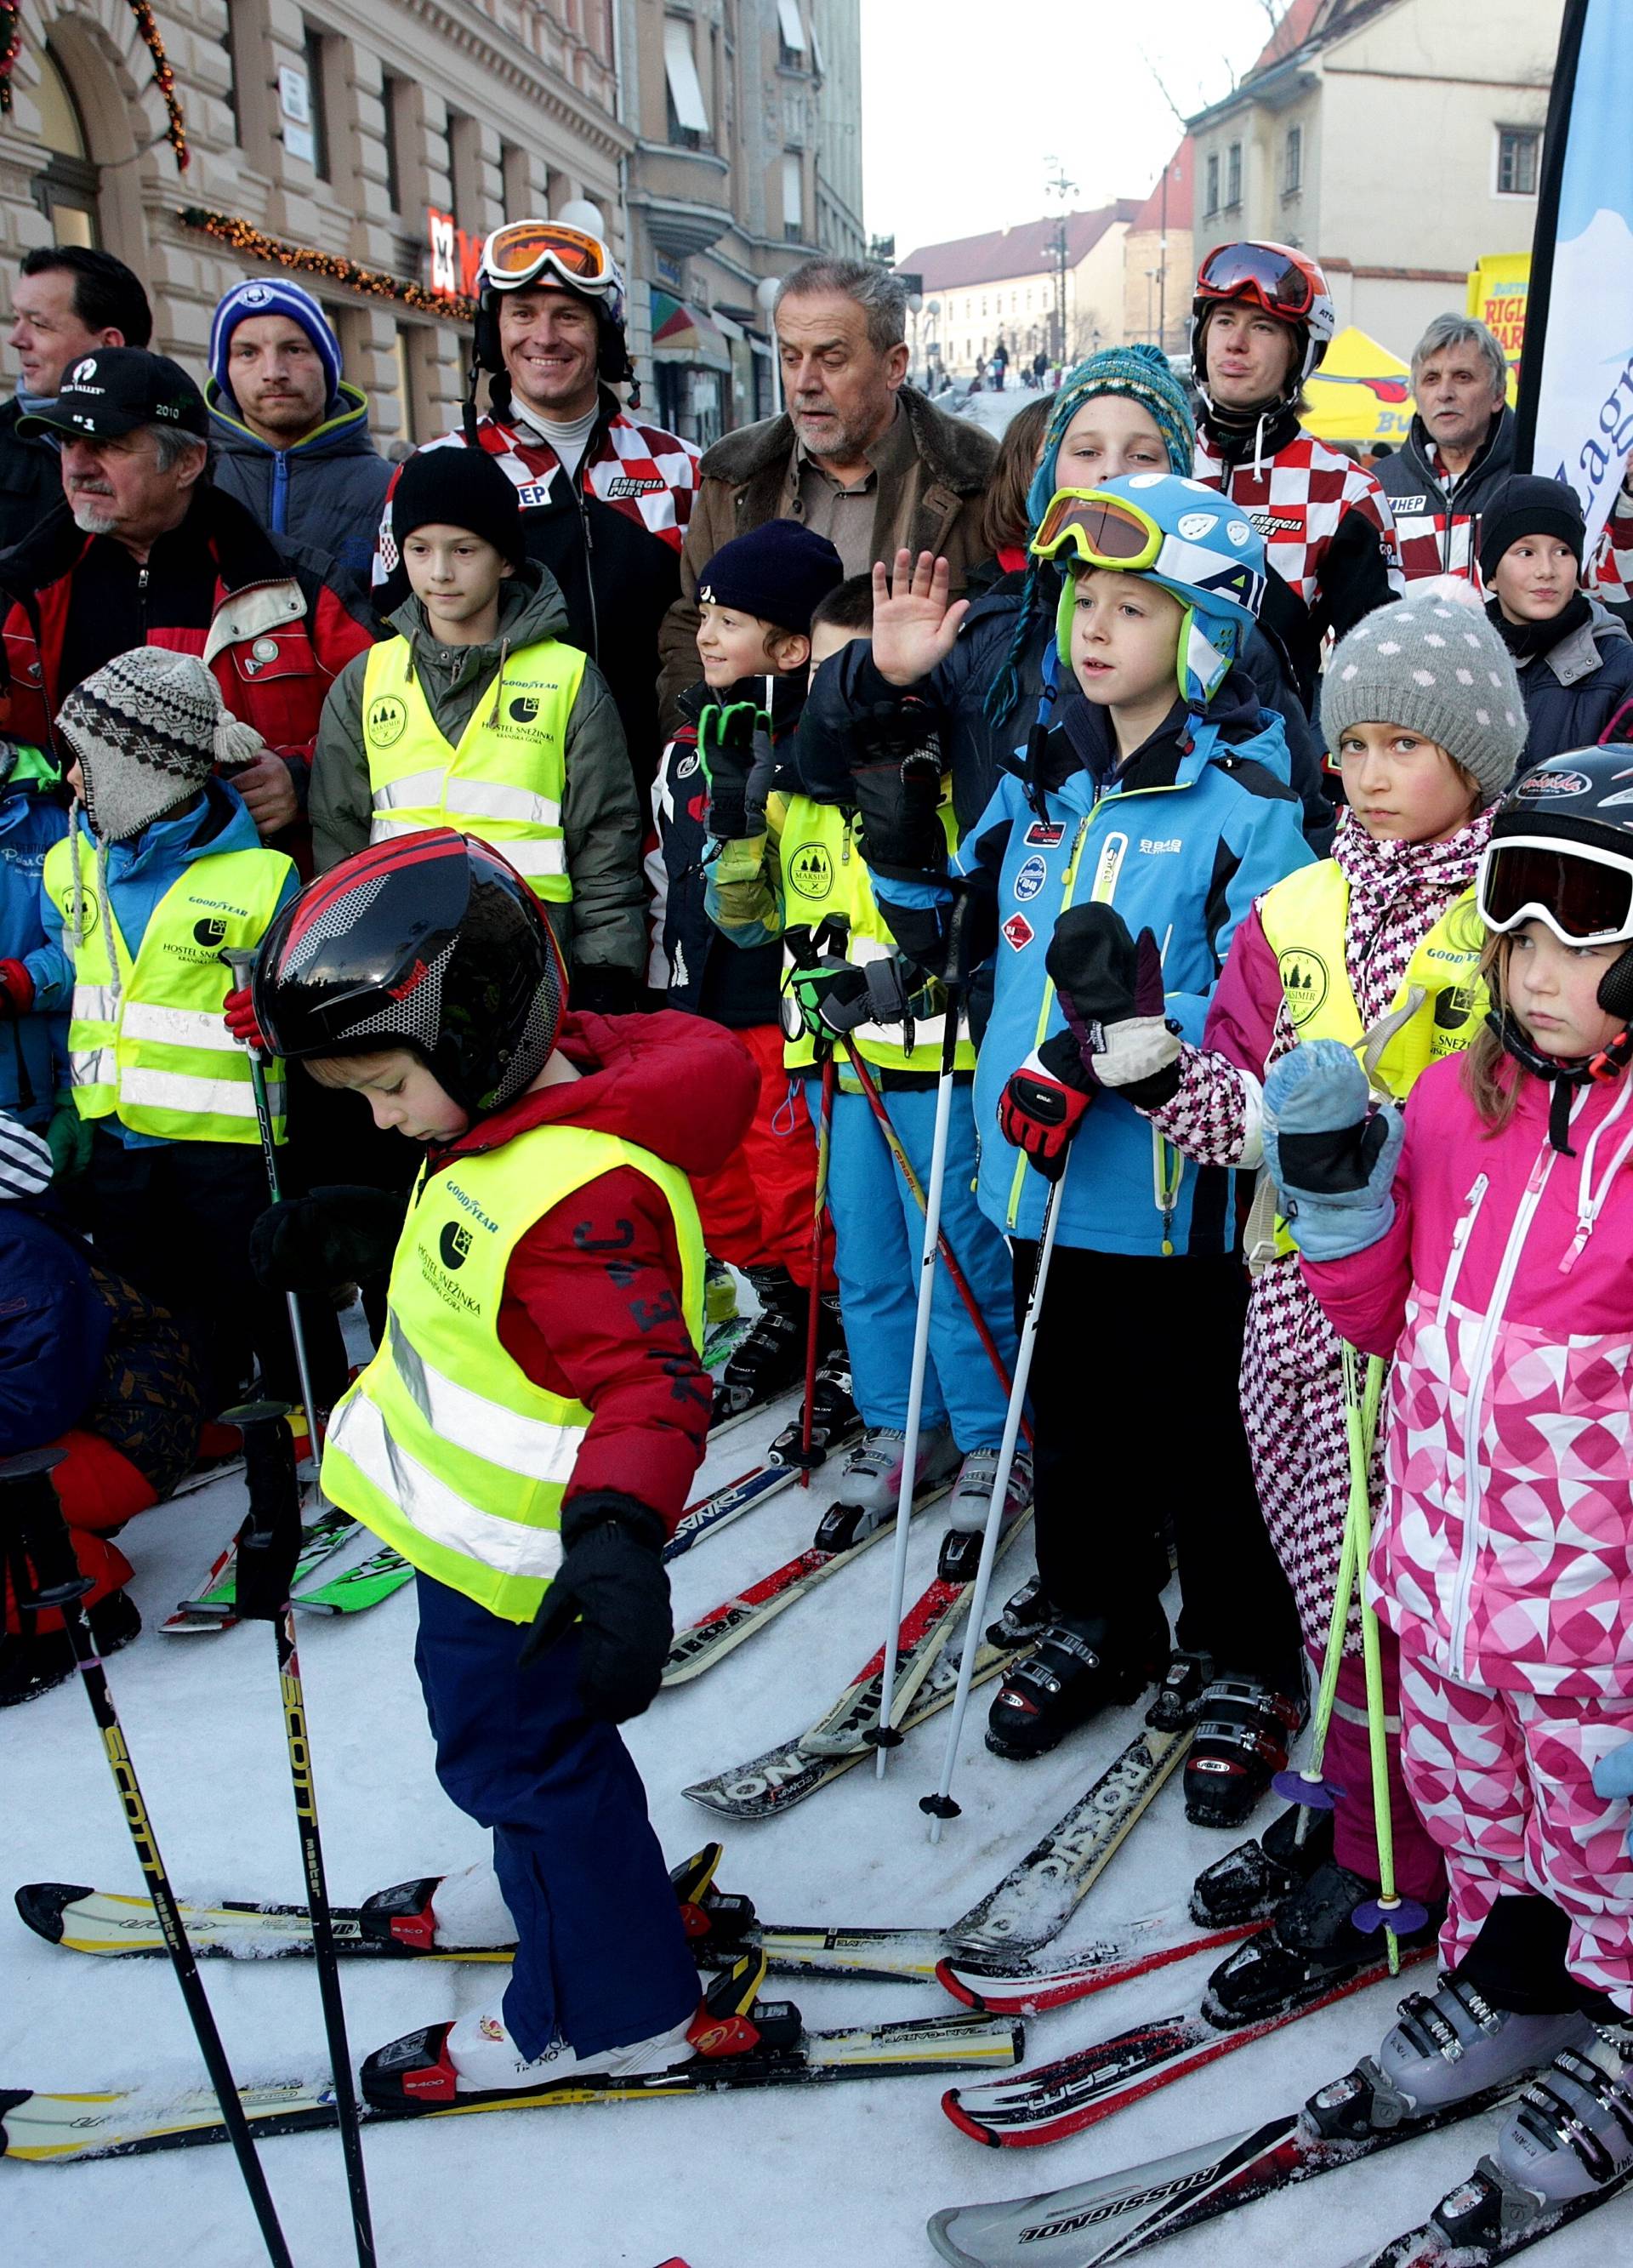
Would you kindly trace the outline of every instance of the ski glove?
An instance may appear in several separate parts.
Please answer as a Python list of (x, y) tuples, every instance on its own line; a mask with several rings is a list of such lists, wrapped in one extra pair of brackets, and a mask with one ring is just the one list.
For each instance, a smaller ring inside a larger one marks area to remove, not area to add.
[(1034, 1167), (1049, 1182), (1057, 1182), (1066, 1171), (1070, 1143), (1094, 1096), (1083, 1071), (1076, 1041), (1064, 1032), (1046, 1042), (1009, 1079), (999, 1099), (997, 1116), (1004, 1139), (1023, 1151)]
[(1164, 1017), (1165, 992), (1161, 956), (1151, 929), (1143, 929), (1136, 941), (1112, 905), (1098, 902), (1069, 908), (1058, 917), (1046, 956), (1046, 971), (1054, 983), (1070, 1030), (1078, 1045), (1085, 1073), (1094, 1085), (1115, 1090), (1141, 1110), (1154, 1110), (1171, 1100), (1179, 1085), (1181, 1042)]
[(924, 703), (908, 699), (857, 727), (857, 760), (852, 765), (851, 784), (862, 823), (862, 851), (872, 873), (886, 880), (923, 880), (945, 873), (948, 843), (940, 814), (945, 772), (938, 739), (928, 722), (929, 712)]
[(1387, 1233), (1395, 1214), (1391, 1186), (1405, 1132), (1401, 1114), (1391, 1105), (1373, 1106), (1365, 1072), (1352, 1050), (1336, 1039), (1320, 1039), (1292, 1049), (1269, 1068), (1262, 1098), (1266, 1167), (1282, 1196), (1285, 1217), (1300, 1253), (1315, 1263), (1346, 1258), (1375, 1244)]
[[(1605, 1798), (1633, 1799), (1633, 1740), (1627, 1740), (1597, 1762), (1593, 1768), (1592, 1778), (1595, 1793)], [(1629, 1853), (1633, 1855), (1633, 1830), (1629, 1830), (1627, 1839)]]
[(260, 1213), (251, 1230), (248, 1251), (256, 1277), (268, 1289), (285, 1291), (323, 1291), (382, 1272), (390, 1263), (403, 1227), (408, 1202), (406, 1193), (384, 1191), (364, 1185), (333, 1185), (314, 1189), (306, 1197), (281, 1201)]
[(828, 955), (791, 969), (786, 986), (798, 1010), (802, 1030), (827, 1046), (847, 1037), (862, 1023), (905, 1023), (912, 1012), (894, 957), (859, 965)]
[(563, 1638), (576, 1623), (579, 1631), (578, 1695), (587, 1716), (617, 1725), (644, 1712), (658, 1692), (673, 1634), (667, 1575), (660, 1556), (666, 1534), (657, 1515), (634, 1499), (589, 1491), (564, 1505), (562, 1518), (563, 1559), (534, 1616), (518, 1660), (524, 1668)]
[(753, 702), (734, 702), (725, 704), (710, 703), (700, 712), (696, 742), (699, 762), (710, 787), (709, 833), (720, 840), (738, 840), (765, 832), (765, 807), (773, 766), (769, 724), (760, 708)]
[(234, 1040), (263, 1057), (270, 1056), (271, 1051), (258, 1024), (249, 987), (242, 987), (228, 991), (224, 1005), (224, 1021)]
[(36, 989), (27, 969), (22, 961), (13, 958), (0, 959), (0, 1020), (10, 1020), (26, 1014), (33, 1006)]
[(94, 1123), (82, 1116), (71, 1097), (57, 1101), (45, 1133), (52, 1158), (55, 1181), (63, 1182), (76, 1178), (88, 1169), (92, 1161)]

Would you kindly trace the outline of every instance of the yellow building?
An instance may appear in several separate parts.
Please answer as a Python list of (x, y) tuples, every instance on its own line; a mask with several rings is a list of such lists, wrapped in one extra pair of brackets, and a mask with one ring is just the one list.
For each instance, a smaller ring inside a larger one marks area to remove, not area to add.
[(973, 237), (917, 247), (897, 262), (901, 272), (921, 277), (924, 306), (918, 317), (915, 369), (923, 374), (938, 368), (958, 376), (972, 375), (978, 357), (989, 362), (1002, 340), (1017, 381), (1020, 367), (1041, 351), (1068, 363), (1103, 347), (1126, 342), (1123, 239), (1141, 202), (1125, 199), (1094, 210), (1045, 218)]

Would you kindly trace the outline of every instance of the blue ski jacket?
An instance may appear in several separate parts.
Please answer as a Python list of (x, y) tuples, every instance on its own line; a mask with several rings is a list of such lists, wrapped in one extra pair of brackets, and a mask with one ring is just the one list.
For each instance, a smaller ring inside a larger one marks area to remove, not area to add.
[[(40, 878), (47, 850), (67, 832), (67, 813), (55, 797), (31, 787), (15, 789), (0, 799), (0, 958), (22, 961), (40, 985), (30, 959), (46, 942), (41, 917)], [(0, 1111), (40, 1130), (51, 1119), (55, 1094), (68, 1089), (67, 1018), (61, 1001), (48, 993), (26, 1015), (0, 1022)]]

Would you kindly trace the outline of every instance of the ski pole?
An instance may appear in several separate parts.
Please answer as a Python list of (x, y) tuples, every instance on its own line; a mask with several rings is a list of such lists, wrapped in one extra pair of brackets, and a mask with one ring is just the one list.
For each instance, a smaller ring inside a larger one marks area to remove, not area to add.
[(974, 1676), (980, 1628), (986, 1609), (1042, 1306), (1056, 1237), (1061, 1181), (1051, 1182), (1046, 1199), (1043, 1222), (1019, 1344), (1015, 1372), (975, 1577), (973, 1583), (950, 1727), (938, 1792), (921, 1799), (920, 1807), (931, 1818), (929, 1837), (932, 1845), (939, 1843), (944, 1821), (960, 1815), (951, 1792)]
[(238, 1535), (236, 1611), (240, 1618), (268, 1621), (275, 1628), (284, 1725), (323, 2016), (350, 2205), (358, 2268), (373, 2268), (375, 2250), (355, 2089), (320, 1838), (291, 1588), (301, 1543), (300, 1497), (286, 1403), (262, 1400), (224, 1412), (224, 1421), (242, 1428), (250, 1508)]
[[(286, 1305), (303, 1409), (308, 1431), (308, 1453), (316, 1469), (320, 1455), (317, 1410), (298, 1295), (291, 1290), (286, 1293)], [(271, 1201), (276, 1204), (283, 1199), (263, 1060), (259, 1047), (247, 1046), (253, 1094)], [(227, 948), (219, 956), (229, 968), (236, 989), (246, 990), (256, 954), (254, 948)]]
[(104, 1748), (134, 1846), (268, 2254), (275, 2268), (293, 2266), (232, 2073), (188, 1939), (95, 1644), (80, 1602), (92, 1580), (80, 1573), (65, 1521), (48, 1474), (64, 1453), (48, 1447), (0, 1462), (0, 1487), (4, 1498), (4, 1549), (18, 1606), (59, 1610)]
[(808, 1490), (813, 1467), (813, 1417), (824, 1243), (824, 1227), (830, 1152), (832, 1110), (837, 1073), (831, 1049), (822, 1059), (813, 1201), (811, 1275), (807, 1309), (807, 1340), (800, 1456), (802, 1467), (799, 1486)]

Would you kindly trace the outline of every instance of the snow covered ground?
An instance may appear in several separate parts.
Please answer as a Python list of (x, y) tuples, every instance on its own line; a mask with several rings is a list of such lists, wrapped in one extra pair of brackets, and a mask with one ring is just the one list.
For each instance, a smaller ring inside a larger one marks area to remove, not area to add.
[[(971, 395), (957, 414), (981, 425), (997, 438), (1001, 438), (1011, 420), (1026, 403), (1038, 398), (1035, 393), (1024, 387), (1018, 379), (1001, 392), (994, 392), (989, 387)], [(946, 406), (939, 401), (938, 406)]]
[[(923, 2224), (934, 2208), (1077, 2181), (1284, 2111), (1378, 2043), (1395, 1997), (1384, 1986), (1225, 2060), (1058, 2147), (984, 2154), (941, 2116), (938, 2080), (893, 2080), (828, 2088), (505, 2115), (378, 2130), (365, 2138), (381, 2267), (651, 2268), (676, 2255), (695, 2268), (934, 2268)], [(157, 1636), (158, 1619), (195, 1581), (240, 1514), (241, 1487), (230, 1479), (139, 1521), (127, 1535), (148, 1631), (109, 1672), (163, 1851), (184, 1896), (302, 1896), (269, 1631), (257, 1626), (187, 1639)], [(1110, 1719), (1033, 1766), (1004, 1765), (982, 1748), (987, 1689), (973, 1703), (957, 1788), (966, 1810), (932, 1850), (916, 1799), (935, 1783), (946, 1719), (931, 1720), (899, 1749), (884, 1786), (859, 1769), (784, 1818), (729, 1836), (720, 1886), (749, 1893), (768, 1921), (937, 1925), (961, 1913), (1081, 1792), (1131, 1734), (1133, 1715)], [(305, 1623), (302, 1653), (331, 1887), (337, 1901), (480, 1858), (482, 1839), (437, 1789), (414, 1671), (412, 1591), (349, 1623)], [(697, 1683), (668, 1694), (629, 1732), (671, 1862), (710, 1838), (715, 1822), (679, 1794), (684, 1783), (752, 1756), (810, 1722), (880, 1638), (889, 1552), (876, 1549)], [(0, 2257), (9, 2268), (118, 2268), (146, 2259), (191, 2268), (250, 2268), (263, 2257), (230, 2151), (219, 2148), (69, 2168), (0, 2163)], [(0, 1915), (0, 2085), (82, 2091), (158, 2077), (202, 2085), (204, 2075), (167, 1962), (102, 1962), (63, 1953)], [(78, 1681), (5, 1718), (0, 1874), (8, 1884), (45, 1877), (136, 1893), (141, 1881)], [(1193, 2233), (1154, 2257), (1182, 2268), (1335, 2268), (1425, 2212), (1490, 2143), (1490, 2122), (1419, 2143)], [(202, 1971), (239, 2080), (326, 2068), (315, 1977), (309, 1965), (210, 1962)], [(1070, 1926), (1064, 1940), (1177, 1900), (1228, 1840), (1185, 1825), (1178, 1784), (1168, 1786)], [(697, 1547), (674, 1567), (677, 1620), (686, 1620), (802, 1546), (829, 1494), (819, 1477)], [(406, 2029), (491, 2002), (500, 1988), (491, 1968), (348, 1967), (346, 2009), (356, 2057)], [(299, 2268), (342, 2268), (352, 2257), (338, 2140), (325, 2135), (268, 2142), (262, 2158)], [(1029, 2022), (1029, 2063), (1187, 2004), (1203, 1985), (1206, 1959)], [(931, 2013), (937, 1988), (828, 1983), (798, 1991), (812, 2022)], [(1538, 2268), (1581, 2268), (1633, 2252), (1633, 2198), (1540, 2248)], [(704, 1476), (724, 1481), (750, 1467), (774, 1427), (748, 1425), (716, 1446)], [(927, 1580), (940, 1522), (931, 1512), (915, 1543), (912, 1577)], [(1004, 1592), (1024, 1573), (1024, 1543), (997, 1573)]]

